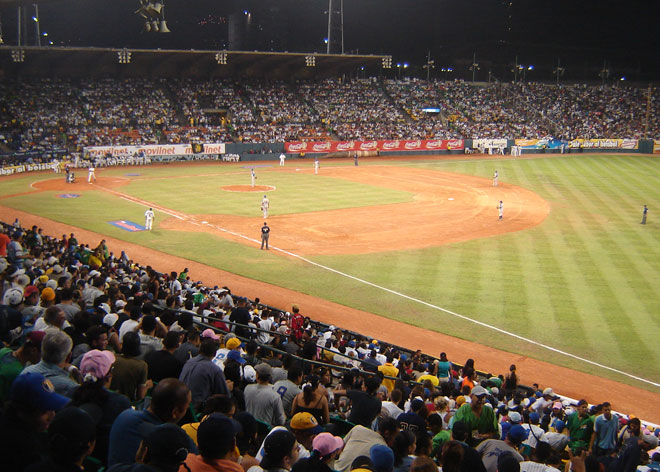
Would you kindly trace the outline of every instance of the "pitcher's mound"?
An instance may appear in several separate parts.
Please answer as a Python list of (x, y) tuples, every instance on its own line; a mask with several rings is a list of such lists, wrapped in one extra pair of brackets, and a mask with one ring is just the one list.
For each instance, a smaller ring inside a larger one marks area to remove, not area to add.
[(276, 188), (272, 186), (257, 185), (253, 187), (249, 185), (232, 185), (230, 186), (225, 186), (221, 187), (223, 190), (231, 192), (261, 192), (273, 190)]

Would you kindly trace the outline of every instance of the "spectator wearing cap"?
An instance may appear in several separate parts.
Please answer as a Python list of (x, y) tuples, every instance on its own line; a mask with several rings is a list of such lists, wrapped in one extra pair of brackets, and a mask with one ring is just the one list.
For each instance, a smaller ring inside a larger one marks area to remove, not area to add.
[(589, 406), (586, 400), (582, 399), (577, 402), (577, 407), (575, 412), (567, 416), (566, 421), (566, 427), (568, 431), (569, 440), (568, 445), (574, 454), (578, 448), (588, 450), (592, 442), (594, 420), (589, 414)]
[(27, 472), (60, 472), (76, 470), (83, 470), (83, 463), (96, 447), (96, 426), (94, 420), (86, 411), (73, 407), (60, 410), (55, 416), (48, 429), (48, 459), (28, 467)]
[(595, 418), (594, 425), (594, 434), (592, 438), (593, 444), (591, 448), (593, 453), (596, 457), (607, 456), (615, 452), (617, 445), (617, 437), (619, 425), (619, 418), (612, 414), (610, 402), (606, 402), (601, 405), (602, 413)]
[(454, 416), (454, 421), (462, 421), (466, 423), (470, 429), (470, 436), (474, 435), (476, 430), (476, 437), (480, 439), (487, 439), (496, 437), (498, 433), (498, 429), (496, 417), (491, 406), (484, 403), (488, 394), (487, 390), (478, 385), (471, 389), (471, 402), (463, 404), (456, 412)]
[(387, 446), (378, 444), (371, 447), (369, 451), (369, 456), (371, 461), (373, 472), (392, 472), (394, 467), (394, 461), (395, 459), (394, 454), (391, 448)]
[(532, 451), (537, 447), (537, 443), (541, 441), (547, 441), (544, 430), (539, 426), (540, 420), (539, 413), (533, 412), (528, 414), (528, 421), (523, 426), (528, 432), (528, 437), (522, 444), (524, 448), (524, 456), (530, 456)]
[(353, 461), (360, 456), (369, 456), (371, 447), (375, 445), (380, 445), (388, 447), (394, 444), (395, 438), (399, 431), (397, 421), (393, 418), (390, 417), (379, 420), (377, 432), (369, 428), (359, 425), (354, 426), (344, 438), (345, 446), (338, 459), (335, 463), (335, 467), (338, 471), (343, 472), (350, 470)]
[(148, 367), (146, 362), (138, 358), (141, 351), (139, 335), (135, 332), (129, 332), (124, 337), (121, 354), (116, 357), (111, 384), (111, 389), (128, 397), (131, 402), (142, 400), (146, 395), (147, 391), (153, 386), (152, 380), (148, 380)]
[(642, 452), (647, 452), (658, 447), (658, 438), (652, 434), (644, 431), (639, 438), (632, 437), (623, 445), (622, 450), (617, 459), (612, 462), (607, 469), (607, 472), (633, 472), (637, 470), (637, 466), (641, 465)]
[[(304, 412), (294, 415), (288, 425), (288, 429), (294, 436), (297, 442), (299, 459), (306, 458), (310, 456), (313, 445), (313, 440), (316, 436), (324, 431), (322, 427), (318, 423), (315, 417), (309, 413)], [(255, 457), (259, 463), (264, 456), (264, 446), (263, 442)], [(269, 431), (268, 435), (280, 430), (286, 430), (287, 428), (283, 426), (276, 426)]]
[[(197, 453), (196, 446), (183, 430), (176, 425), (184, 416), (188, 410), (191, 400), (190, 389), (183, 383), (176, 379), (165, 379), (153, 389), (151, 402), (147, 410), (139, 410), (127, 409), (120, 414), (113, 424), (110, 433), (108, 460), (108, 466), (111, 467), (116, 464), (131, 464), (135, 462), (140, 443), (144, 440), (159, 426), (166, 423), (171, 423), (185, 438), (188, 451)], [(175, 451), (174, 444), (169, 444), (170, 454)], [(185, 460), (184, 456), (181, 461)]]
[(501, 437), (500, 439), (504, 440), (509, 430), (513, 425), (522, 423), (522, 415), (517, 411), (510, 411), (505, 419), (500, 422), (501, 433)]
[(247, 305), (247, 300), (242, 297), (237, 299), (237, 306), (232, 311), (229, 318), (229, 321), (239, 324), (234, 326), (233, 332), (239, 337), (250, 338), (251, 332), (247, 327), (247, 326), (251, 319)]
[(213, 359), (219, 346), (219, 336), (213, 335), (215, 337), (205, 337), (201, 344), (198, 355), (186, 362), (183, 366), (179, 379), (189, 387), (192, 393), (192, 403), (194, 408), (199, 411), (202, 407), (207, 398), (214, 394), (220, 394), (232, 396), (228, 386), (222, 369), (213, 363)]
[(121, 412), (131, 407), (129, 399), (124, 395), (109, 390), (112, 379), (115, 356), (112, 352), (94, 349), (83, 355), (80, 368), (82, 383), (73, 394), (71, 405), (79, 407), (86, 411), (94, 418), (96, 427), (97, 437), (96, 447), (92, 455), (102, 463), (106, 464), (108, 451), (109, 435), (113, 422)]
[(3, 470), (21, 472), (29, 465), (46, 459), (46, 446), (43, 433), (47, 430), (57, 411), (61, 410), (70, 400), (56, 393), (52, 383), (42, 375), (37, 373), (28, 373), (17, 377), (12, 386), (8, 400), (5, 405), (4, 413), (0, 418), (0, 455), (2, 462)]
[(28, 285), (24, 290), (23, 294), (24, 296), (24, 305), (21, 312), (24, 322), (32, 324), (34, 320), (43, 314), (45, 308), (39, 305), (40, 295), (39, 288), (34, 285)]
[(26, 254), (20, 242), (21, 238), (21, 231), (14, 231), (11, 235), (11, 241), (7, 245), (7, 261), (14, 267), (18, 269), (23, 269), (24, 260), (30, 257), (29, 254)]
[(244, 390), (246, 409), (251, 414), (258, 420), (273, 426), (283, 425), (286, 419), (280, 395), (273, 390), (271, 383), (272, 369), (270, 365), (263, 363), (257, 365), (255, 369), (257, 376), (257, 383), (249, 385)]
[[(298, 461), (299, 457), (297, 443), (293, 434), (284, 428), (273, 432), (265, 438), (263, 448), (264, 452), (260, 464), (261, 469), (266, 472), (280, 472), (283, 470), (291, 470), (294, 464)], [(254, 466), (249, 472), (253, 469), (258, 470)]]
[(293, 472), (332, 472), (334, 463), (344, 445), (343, 440), (339, 437), (324, 432), (315, 437), (312, 444), (312, 452), (309, 458), (300, 459), (293, 467)]
[(42, 357), (39, 363), (26, 367), (23, 371), (23, 375), (30, 373), (38, 373), (42, 375), (51, 382), (56, 393), (70, 397), (79, 384), (70, 377), (70, 366), (69, 362), (73, 343), (70, 337), (65, 333), (60, 331), (51, 330), (47, 332), (42, 341)]
[(542, 395), (533, 402), (528, 408), (529, 411), (538, 413), (540, 416), (543, 415), (545, 408), (551, 406), (554, 401), (555, 397), (553, 389), (548, 387), (543, 390)]
[(37, 364), (41, 358), (41, 344), (46, 332), (40, 331), (32, 331), (27, 335), (25, 343), (15, 350), (8, 347), (3, 347), (0, 351), (0, 405), (2, 405), (8, 397), (13, 381), (18, 377), (26, 366)]
[(180, 345), (181, 333), (170, 331), (165, 336), (162, 349), (150, 353), (145, 356), (145, 360), (148, 365), (148, 374), (150, 379), (154, 382), (158, 382), (165, 378), (178, 378), (183, 367), (183, 363), (178, 360), (174, 355)]
[(197, 433), (199, 455), (189, 454), (185, 464), (191, 472), (244, 472), (243, 468), (237, 462), (238, 456), (236, 449), (236, 440), (237, 428), (232, 420), (228, 417), (219, 413), (215, 413), (210, 415), (200, 423)]
[(523, 441), (528, 438), (528, 432), (520, 425), (513, 425), (509, 431), (504, 441), (497, 439), (488, 439), (480, 443), (476, 448), (481, 457), (487, 472), (497, 472), (498, 468), (498, 459), (502, 454), (511, 453), (519, 463), (524, 460), (523, 456), (517, 451)]
[(246, 360), (242, 357), (241, 352), (241, 342), (239, 338), (234, 337), (229, 339), (225, 341), (225, 346), (228, 351), (226, 354), (226, 359), (231, 359), (237, 362), (241, 365), (245, 364)]

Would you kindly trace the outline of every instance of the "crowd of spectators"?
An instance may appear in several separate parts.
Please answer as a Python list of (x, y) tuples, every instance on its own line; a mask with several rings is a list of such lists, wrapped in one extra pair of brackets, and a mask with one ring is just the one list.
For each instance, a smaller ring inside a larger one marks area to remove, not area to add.
[(53, 239), (36, 226), (24, 230), (18, 220), (0, 229), (0, 403), (0, 455), (7, 471), (109, 470), (114, 471), (328, 471), (416, 472), (423, 471), (557, 471), (565, 462), (568, 471), (613, 471), (658, 470), (658, 431), (634, 417), (614, 414), (608, 402), (594, 405), (557, 396), (551, 387), (522, 386), (513, 364), (505, 376), (479, 373), (472, 358), (461, 365), (450, 361), (445, 353), (436, 358), (311, 320), (293, 303), (289, 313), (231, 293), (229, 287), (206, 286), (187, 270), (165, 274), (139, 264), (122, 251), (119, 255), (110, 252), (104, 240), (90, 246), (69, 233)]
[[(93, 80), (43, 79), (7, 80), (0, 84), (0, 143), (6, 150), (27, 151), (61, 149), (80, 152), (83, 146), (196, 142), (276, 142), (319, 139), (360, 140), (393, 139), (541, 138), (551, 137), (568, 140), (578, 138), (640, 138), (646, 135), (647, 90), (630, 87), (542, 84), (530, 83), (508, 84), (474, 84), (462, 81), (385, 80), (367, 79), (286, 82), (176, 79), (172, 80), (131, 78)], [(648, 134), (651, 138), (660, 136), (657, 105), (660, 101), (656, 88), (652, 94)], [(425, 113), (422, 108), (437, 108), (439, 113)]]

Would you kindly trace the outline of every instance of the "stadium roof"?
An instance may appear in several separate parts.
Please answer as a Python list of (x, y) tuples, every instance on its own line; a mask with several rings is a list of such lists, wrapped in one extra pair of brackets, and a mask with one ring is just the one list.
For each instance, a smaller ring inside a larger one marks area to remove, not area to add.
[[(194, 50), (193, 51), (103, 48), (48, 47), (32, 47), (0, 46), (0, 67), (5, 76), (16, 76), (20, 75), (35, 76), (95, 77), (99, 76), (122, 77), (256, 77), (279, 79), (305, 79), (331, 77), (343, 74), (373, 76), (378, 74), (384, 60), (390, 56), (366, 55), (339, 55), (292, 53)], [(130, 63), (119, 64), (120, 54), (130, 52)], [(226, 64), (219, 64), (219, 55), (226, 54)], [(310, 56), (314, 56), (314, 66), (308, 66)]]

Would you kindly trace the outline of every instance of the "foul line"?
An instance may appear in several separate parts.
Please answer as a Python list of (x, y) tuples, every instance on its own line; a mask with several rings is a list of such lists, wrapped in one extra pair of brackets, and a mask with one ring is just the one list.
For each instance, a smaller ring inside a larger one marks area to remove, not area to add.
[[(273, 246), (269, 247), (274, 250), (298, 259), (311, 265), (397, 296), (405, 299), (445, 313), (455, 317), (545, 349), (558, 354), (613, 372), (656, 387), (660, 387), (660, 383), (655, 382), (596, 362), (533, 340), (497, 327), (452, 311), (430, 303), (368, 281), (327, 266), (320, 264), (295, 253)], [(144, 205), (148, 205), (170, 215), (193, 224), (200, 224), (182, 213), (176, 214), (170, 210), (151, 204), (147, 202), (95, 184), (99, 188), (117, 195), (125, 200)], [(231, 235), (259, 244), (259, 240), (244, 235), (203, 221), (201, 224)]]
[[(389, 293), (448, 314), (461, 319), (512, 337), (565, 356), (608, 370), (660, 388), (660, 384), (649, 380), (578, 356), (530, 339), (494, 326), (468, 317), (425, 301), (410, 296), (402, 293), (379, 285), (360, 278), (318, 263), (299, 255), (273, 246), (270, 247), (283, 253), (317, 267)], [(245, 238), (255, 241), (257, 241), (247, 237)]]

